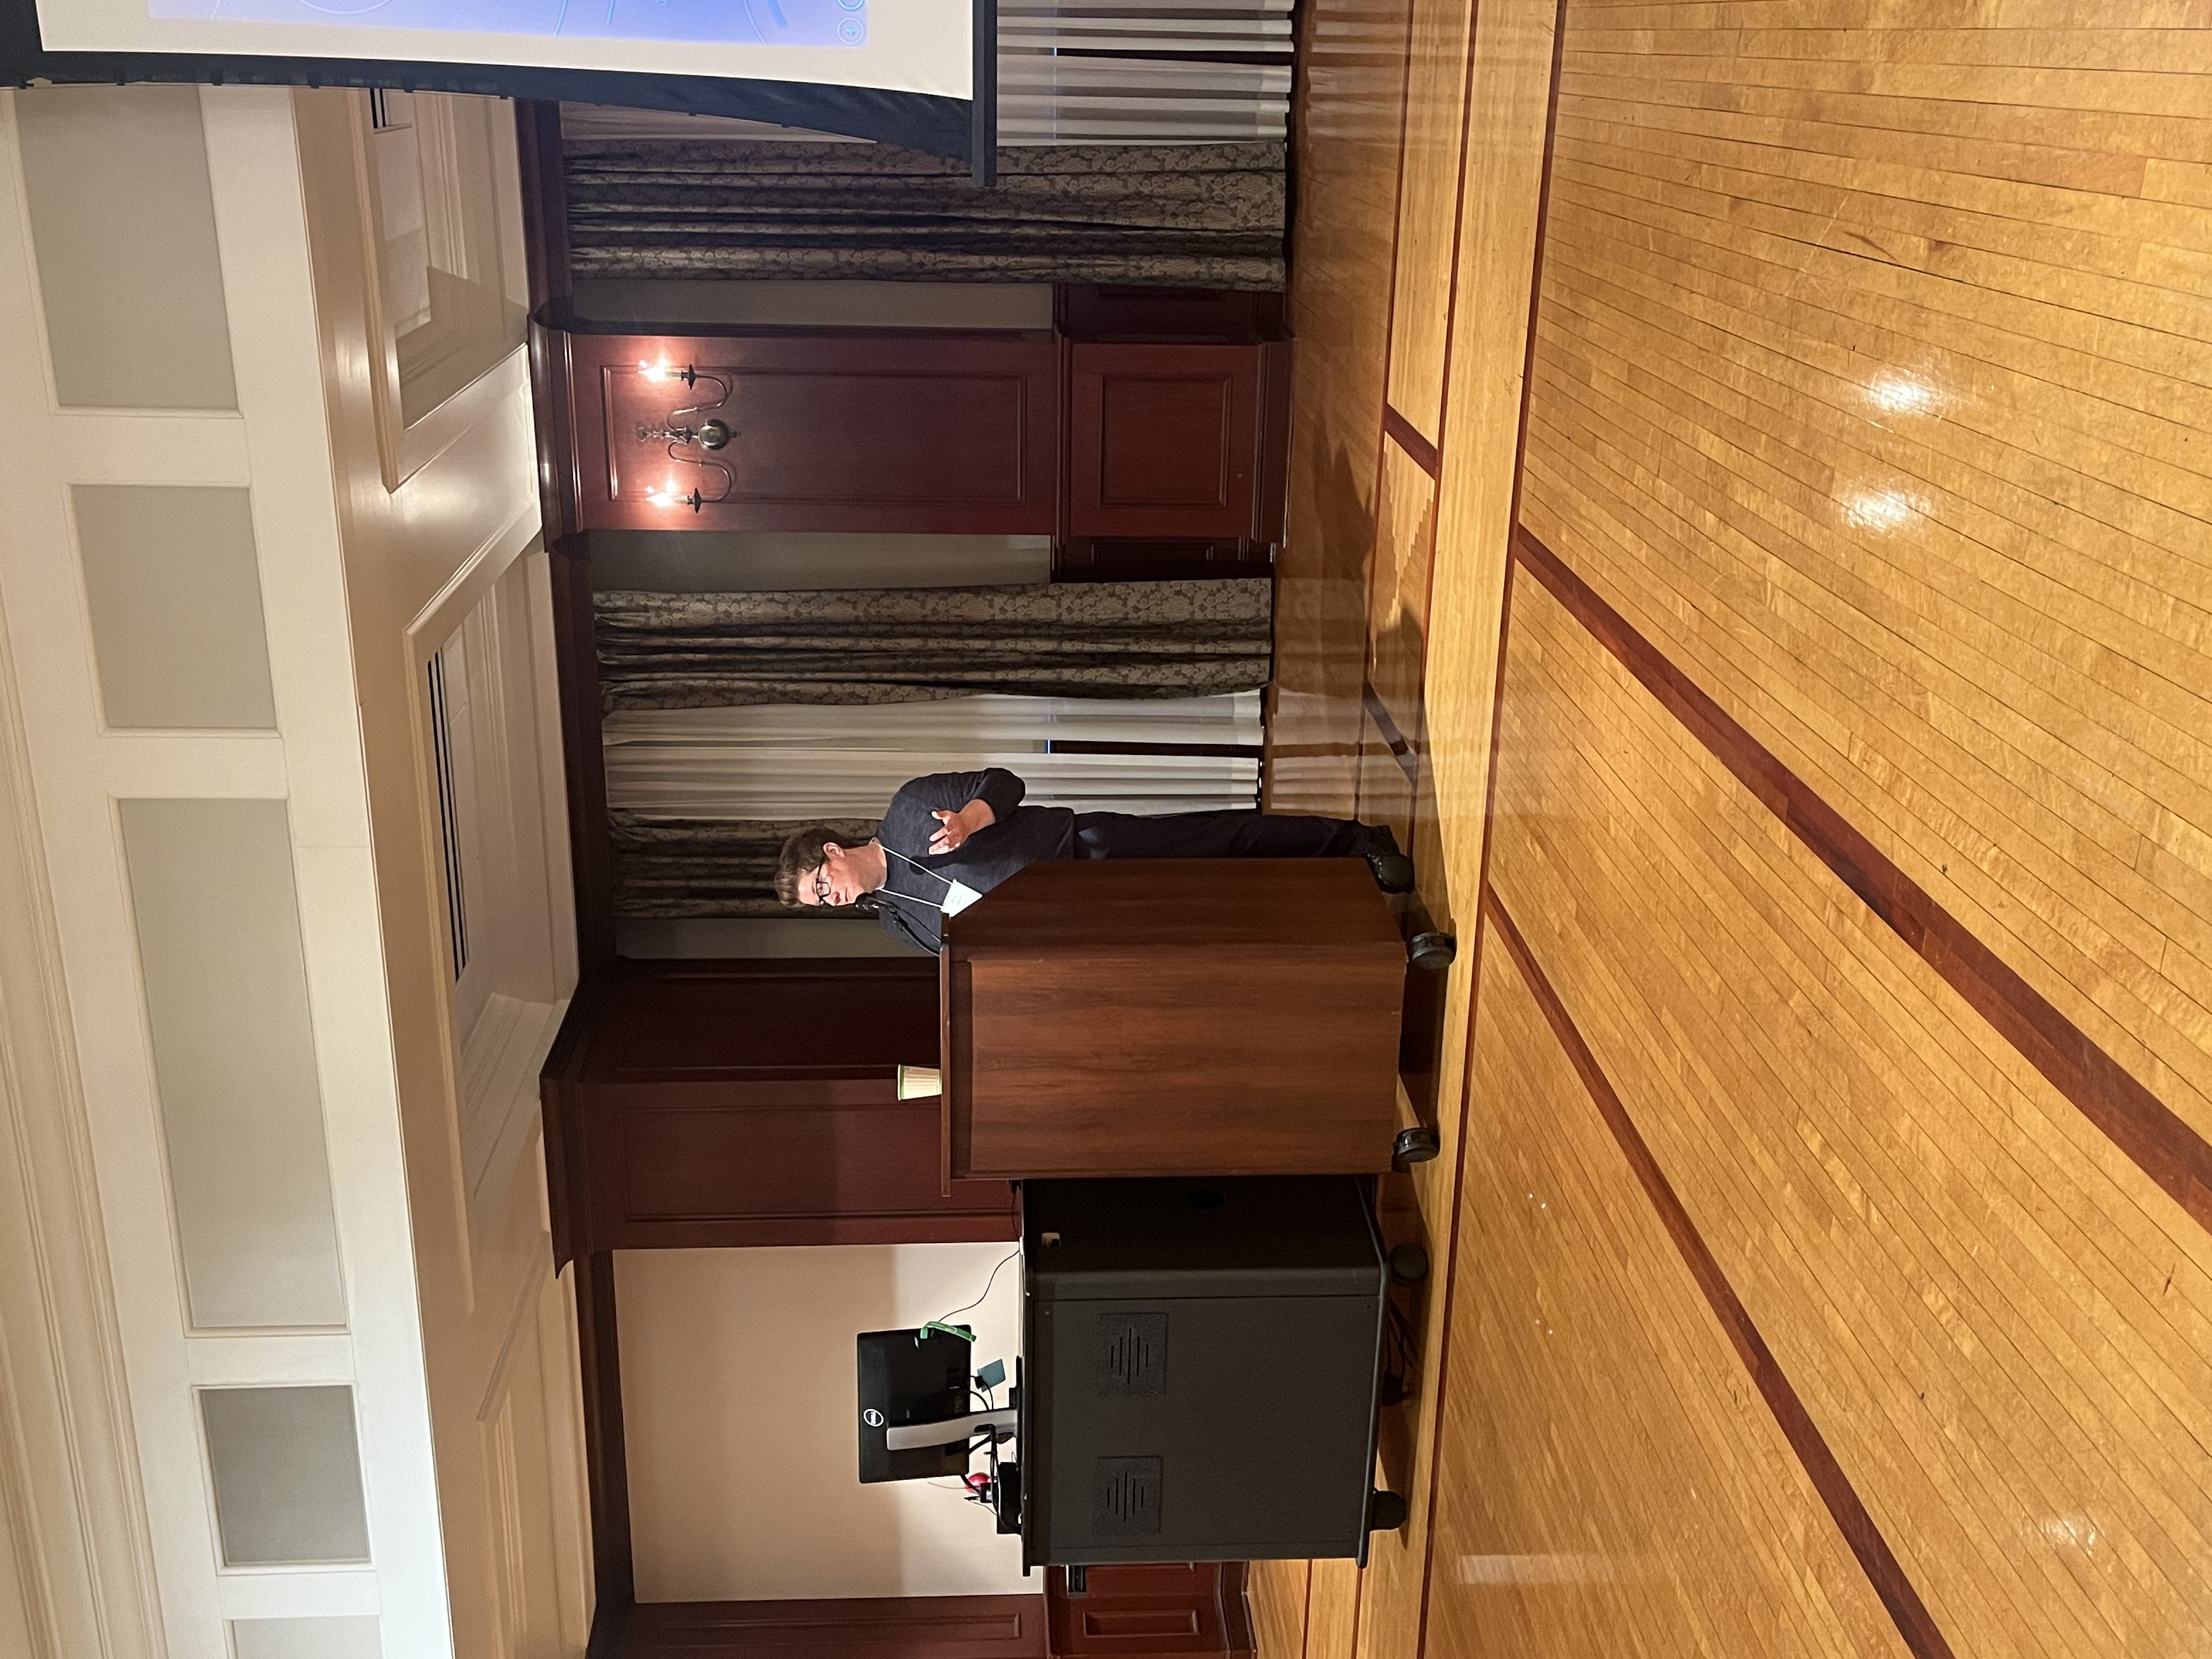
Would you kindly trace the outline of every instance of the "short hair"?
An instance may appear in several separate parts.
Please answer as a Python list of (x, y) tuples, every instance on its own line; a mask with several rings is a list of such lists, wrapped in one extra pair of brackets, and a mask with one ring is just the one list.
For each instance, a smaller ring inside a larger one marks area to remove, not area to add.
[(800, 884), (826, 864), (825, 842), (846, 843), (851, 833), (829, 823), (818, 822), (805, 825), (786, 838), (781, 848), (774, 879), (775, 896), (787, 907), (801, 908)]

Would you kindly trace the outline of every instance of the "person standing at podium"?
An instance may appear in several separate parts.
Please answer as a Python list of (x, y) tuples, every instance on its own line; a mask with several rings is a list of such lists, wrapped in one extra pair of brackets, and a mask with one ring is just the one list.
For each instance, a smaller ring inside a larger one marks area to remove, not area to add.
[(809, 825), (786, 839), (775, 877), (776, 896), (787, 907), (868, 905), (891, 934), (933, 953), (942, 949), (941, 922), (1033, 862), (1062, 859), (1361, 857), (1386, 893), (1410, 890), (1414, 872), (1389, 829), (1352, 820), (1232, 811), (1147, 816), (1022, 805), (1026, 784), (1010, 770), (994, 767), (981, 771), (930, 775), (907, 782), (893, 797), (873, 839), (858, 848), (841, 844), (830, 825)]

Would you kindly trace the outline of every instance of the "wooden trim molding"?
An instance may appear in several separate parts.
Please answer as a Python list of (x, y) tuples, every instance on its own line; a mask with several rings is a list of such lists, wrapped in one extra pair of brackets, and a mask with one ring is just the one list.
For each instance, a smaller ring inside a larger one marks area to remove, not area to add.
[(1496, 891), (1485, 890), (1485, 914), (1510, 955), (1744, 1365), (1910, 1650), (1921, 1659), (1953, 1659), (1949, 1645), (1722, 1270)]
[(1532, 532), (1516, 527), (1515, 557), (1792, 833), (2145, 1174), (2204, 1227), (2212, 1230), (2212, 1145), (2073, 1023), (1707, 695)]
[(614, 969), (617, 957), (612, 842), (607, 811), (595, 621), (589, 560), (577, 539), (548, 544), (549, 567), (580, 981), (585, 984)]
[(1056, 285), (1054, 291), (1055, 327), (1069, 339), (1087, 342), (1249, 344), (1288, 339), (1286, 295), (1281, 291), (1156, 288), (1079, 283)]
[[(459, 316), (441, 315), (435, 321), (455, 355), (477, 365), (474, 374), (410, 421), (405, 416), (399, 339), (387, 321), (380, 183), (375, 168), (370, 93), (354, 90), (337, 94), (347, 104), (358, 216), (370, 391), (385, 486), (394, 490), (492, 414), (526, 379), (526, 346), (506, 306), (464, 305)], [(507, 142), (520, 147), (526, 121), (512, 135), (496, 134), (490, 177), (463, 179), (452, 134), (457, 104), (453, 94), (422, 93), (415, 117), (426, 161), (434, 154), (447, 164), (436, 172), (448, 195), (428, 216), (438, 223), (441, 205), (461, 214), (471, 200), (501, 201), (507, 194), (503, 152)], [(475, 228), (488, 232), (501, 270), (475, 275), (474, 292), (488, 287), (509, 306), (507, 290), (526, 283), (529, 262), (520, 227), (501, 213), (499, 222)], [(471, 284), (445, 292), (470, 294)]]
[(562, 326), (572, 292), (561, 115), (558, 102), (526, 100), (515, 102), (517, 159), (523, 199), (523, 222), (528, 301), (533, 315), (544, 313)]
[(1410, 783), (1418, 790), (1419, 786), (1419, 761), (1411, 744), (1398, 727), (1386, 704), (1370, 685), (1363, 686), (1362, 707), (1381, 732), (1387, 745)]
[(14, 1547), (0, 1572), (14, 1573), (33, 1659), (157, 1659), (167, 1651), (85, 1103), (12, 664), (0, 617), (0, 1496), (8, 1503), (3, 1536)]
[(1247, 538), (1163, 538), (1069, 537), (1056, 542), (1051, 556), (1051, 580), (1056, 582), (1267, 579), (1273, 574), (1274, 547), (1271, 543)]
[(1397, 409), (1385, 402), (1382, 416), (1384, 433), (1433, 481), (1441, 477), (1441, 460), (1438, 447), (1425, 436)]
[[(1462, 1164), (1466, 1123), (1471, 1107), (1482, 955), (1487, 942), (1486, 908), (1480, 900), (1490, 884), (1506, 677), (1511, 640), (1514, 563), (1509, 545), (1499, 578), (1498, 625), (1482, 806), (1482, 841), (1478, 862), (1467, 1019), (1459, 1097), (1460, 1127), (1455, 1143)], [(1555, 0), (1535, 213), (1529, 250), (1530, 274), (1523, 332), (1523, 352), (1505, 526), (1509, 534), (1518, 520), (1525, 471), (1549, 203), (1563, 70), (1567, 0)], [(1450, 1306), (1461, 1236), (1462, 1175), (1455, 1166), (1448, 1189), (1449, 1224), (1443, 1255), (1443, 1273), (1432, 1291), (1439, 1309)], [(1417, 1651), (1425, 1652), (1432, 1607), (1437, 1492), (1432, 1474), (1423, 1531), (1424, 1558)], [(1472, 59), (1463, 97), (1461, 170), (1455, 214), (1463, 216), (1476, 76)], [(1459, 233), (1455, 228), (1451, 297), (1452, 318), (1447, 330), (1447, 363), (1456, 337), (1460, 271)], [(1441, 1464), (1447, 1413), (1434, 1412), (1428, 1447), (1431, 1473)], [(1446, 1318), (1437, 1347), (1436, 1375), (1446, 1376), (1452, 1356), (1451, 1322)], [(1447, 373), (1439, 418), (1439, 439), (1446, 434), (1452, 376)], [(1436, 561), (1431, 551), (1431, 596)], [(1480, 38), (1471, 27), (1470, 46)]]
[(574, 459), (569, 392), (569, 336), (565, 332), (571, 289), (559, 106), (544, 101), (520, 101), (515, 107), (518, 172), (523, 201), (522, 238), (529, 316), (526, 336), (540, 475), (542, 530), (550, 547), (575, 534), (580, 514), (579, 481)]
[(635, 1603), (635, 1583), (622, 1399), (614, 1264), (611, 1251), (578, 1258), (573, 1267), (585, 1443), (585, 1480), (591, 1526), (595, 1614), (589, 1652), (593, 1659), (599, 1659), (604, 1626), (618, 1634)]
[(1047, 1659), (1045, 1598), (1042, 1594), (641, 1604), (633, 1610), (611, 1654), (622, 1659), (819, 1659), (832, 1654), (846, 1659)]

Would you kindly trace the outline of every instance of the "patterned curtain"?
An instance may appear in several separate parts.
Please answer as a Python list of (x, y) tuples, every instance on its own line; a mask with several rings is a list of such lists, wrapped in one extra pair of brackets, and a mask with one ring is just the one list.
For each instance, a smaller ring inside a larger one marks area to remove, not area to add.
[(1029, 584), (969, 587), (702, 593), (614, 591), (594, 596), (603, 701), (607, 709), (726, 707), (754, 704), (892, 704), (984, 693), (1123, 699), (1184, 698), (1252, 690), (1266, 685), (1271, 671), (1273, 583), (1265, 578), (1158, 582)]
[[(614, 906), (617, 915), (636, 917), (712, 917), (799, 916), (833, 922), (866, 918), (854, 909), (787, 909), (774, 896), (773, 877), (783, 841), (810, 820), (647, 819), (617, 810), (608, 814), (613, 848)], [(874, 836), (878, 822), (872, 818), (829, 820), (856, 846)]]
[(967, 165), (886, 145), (688, 137), (572, 138), (564, 144), (572, 273), (580, 278), (821, 278), (1134, 284), (1273, 290), (1284, 286), (1285, 147), (1281, 143), (1053, 146), (1002, 149), (997, 187), (977, 191), (968, 179)]

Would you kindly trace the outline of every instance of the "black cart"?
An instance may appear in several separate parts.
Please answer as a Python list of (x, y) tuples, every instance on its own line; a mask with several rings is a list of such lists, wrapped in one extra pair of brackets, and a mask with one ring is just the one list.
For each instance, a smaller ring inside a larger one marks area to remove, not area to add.
[(1403, 1502), (1374, 1489), (1382, 1345), (1389, 1273), (1368, 1197), (1371, 1182), (1350, 1176), (1273, 1179), (1038, 1181), (1023, 1183), (1024, 1293), (1019, 1525), (1024, 1566), (1349, 1557), (1365, 1564), (1370, 1528), (1401, 1522)]

